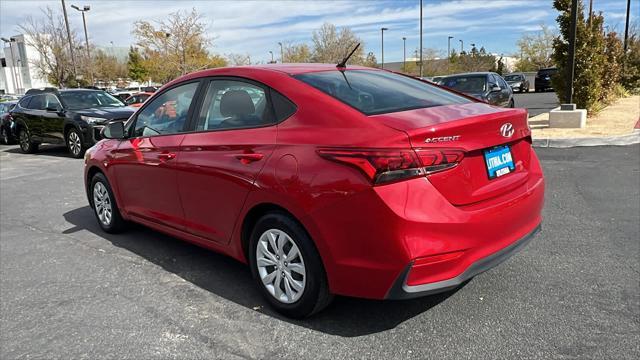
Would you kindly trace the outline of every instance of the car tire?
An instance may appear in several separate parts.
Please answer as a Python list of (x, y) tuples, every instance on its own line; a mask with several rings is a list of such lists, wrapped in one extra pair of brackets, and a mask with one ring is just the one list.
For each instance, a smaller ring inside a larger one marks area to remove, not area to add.
[(90, 202), (99, 225), (102, 229), (104, 231), (108, 233), (118, 233), (124, 230), (126, 226), (126, 222), (122, 217), (118, 207), (110, 185), (105, 176), (101, 173), (97, 173), (92, 177), (89, 193)]
[(67, 149), (72, 157), (77, 158), (81, 158), (84, 153), (84, 147), (82, 143), (82, 137), (79, 131), (75, 128), (70, 128), (72, 129), (68, 130), (65, 138), (66, 139)]
[(273, 212), (265, 215), (257, 221), (251, 233), (249, 245), (249, 261), (252, 274), (262, 294), (275, 309), (286, 316), (301, 319), (312, 315), (327, 307), (333, 298), (329, 291), (327, 277), (320, 256), (313, 242), (301, 224), (284, 212)]
[(22, 152), (28, 154), (37, 152), (38, 148), (38, 144), (32, 142), (30, 135), (27, 129), (23, 128), (19, 130), (19, 138), (20, 148)]
[(12, 141), (6, 128), (4, 126), (0, 128), (0, 143), (4, 144), (5, 145), (10, 145)]

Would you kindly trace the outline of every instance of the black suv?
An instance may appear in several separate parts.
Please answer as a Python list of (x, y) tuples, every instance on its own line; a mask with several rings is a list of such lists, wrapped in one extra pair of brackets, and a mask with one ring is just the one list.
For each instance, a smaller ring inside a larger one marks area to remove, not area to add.
[(10, 113), (15, 123), (21, 150), (26, 153), (36, 152), (40, 143), (65, 144), (72, 156), (78, 158), (82, 156), (85, 149), (91, 146), (101, 138), (101, 131), (108, 122), (117, 121), (125, 121), (134, 113), (134, 109), (127, 107), (119, 100), (103, 91), (84, 89), (71, 89), (59, 90), (51, 88), (43, 89), (30, 89)]
[(535, 82), (534, 84), (535, 92), (540, 92), (545, 91), (548, 89), (553, 89), (551, 82), (551, 78), (558, 72), (558, 69), (554, 67), (555, 68), (546, 68), (538, 70), (538, 71), (535, 77)]

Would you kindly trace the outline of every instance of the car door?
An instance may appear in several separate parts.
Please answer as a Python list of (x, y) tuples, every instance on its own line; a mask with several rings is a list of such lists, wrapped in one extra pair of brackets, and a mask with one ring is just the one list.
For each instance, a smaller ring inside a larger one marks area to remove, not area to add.
[(491, 90), (496, 86), (499, 86), (497, 80), (492, 74), (488, 74), (487, 77), (487, 88), (489, 92), (487, 96), (488, 101), (491, 105), (495, 105), (499, 106), (501, 102), (502, 91), (495, 91)]
[(178, 229), (184, 229), (184, 215), (177, 190), (177, 180), (176, 163), (179, 157), (179, 147), (183, 140), (188, 118), (191, 116), (195, 104), (194, 99), (200, 82), (198, 80), (180, 84), (168, 89), (158, 96), (138, 113), (128, 128), (129, 138), (122, 140), (114, 154), (114, 163), (112, 170), (115, 175), (123, 209), (130, 215), (152, 222)]
[(43, 127), (43, 117), (45, 110), (45, 94), (38, 94), (37, 95), (33, 95), (24, 114), (24, 119), (32, 141), (41, 142), (47, 142)]
[(65, 116), (62, 110), (62, 106), (58, 98), (52, 94), (44, 94), (45, 102), (45, 110), (42, 114), (42, 125), (43, 137), (47, 139), (48, 142), (64, 142), (64, 124)]
[(194, 119), (194, 132), (187, 134), (182, 144), (179, 162), (179, 192), (186, 218), (187, 230), (193, 234), (219, 243), (228, 243), (245, 200), (257, 177), (276, 146), (277, 122), (272, 105), (272, 96), (284, 97), (261, 84), (234, 78), (212, 79), (208, 84), (198, 112)]

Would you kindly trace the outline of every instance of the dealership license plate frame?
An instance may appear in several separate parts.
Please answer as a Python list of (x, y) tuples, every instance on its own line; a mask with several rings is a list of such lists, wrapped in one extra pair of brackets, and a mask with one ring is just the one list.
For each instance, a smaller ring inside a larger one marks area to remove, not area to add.
[[(483, 157), (488, 177), (491, 180), (495, 179), (499, 177), (507, 175), (515, 171), (515, 162), (513, 158), (513, 154), (510, 145), (506, 144), (504, 145), (500, 145), (490, 148), (483, 150)], [(489, 159), (494, 157), (501, 156), (508, 152), (510, 160), (498, 166), (490, 166)]]

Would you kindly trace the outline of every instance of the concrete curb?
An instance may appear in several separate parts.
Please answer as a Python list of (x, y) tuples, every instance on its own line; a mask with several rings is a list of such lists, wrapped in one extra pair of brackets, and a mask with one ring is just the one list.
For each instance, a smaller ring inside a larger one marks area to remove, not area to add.
[(635, 129), (632, 133), (628, 134), (615, 136), (597, 137), (573, 138), (533, 138), (533, 147), (566, 148), (584, 146), (620, 146), (636, 144), (640, 143), (640, 129)]

